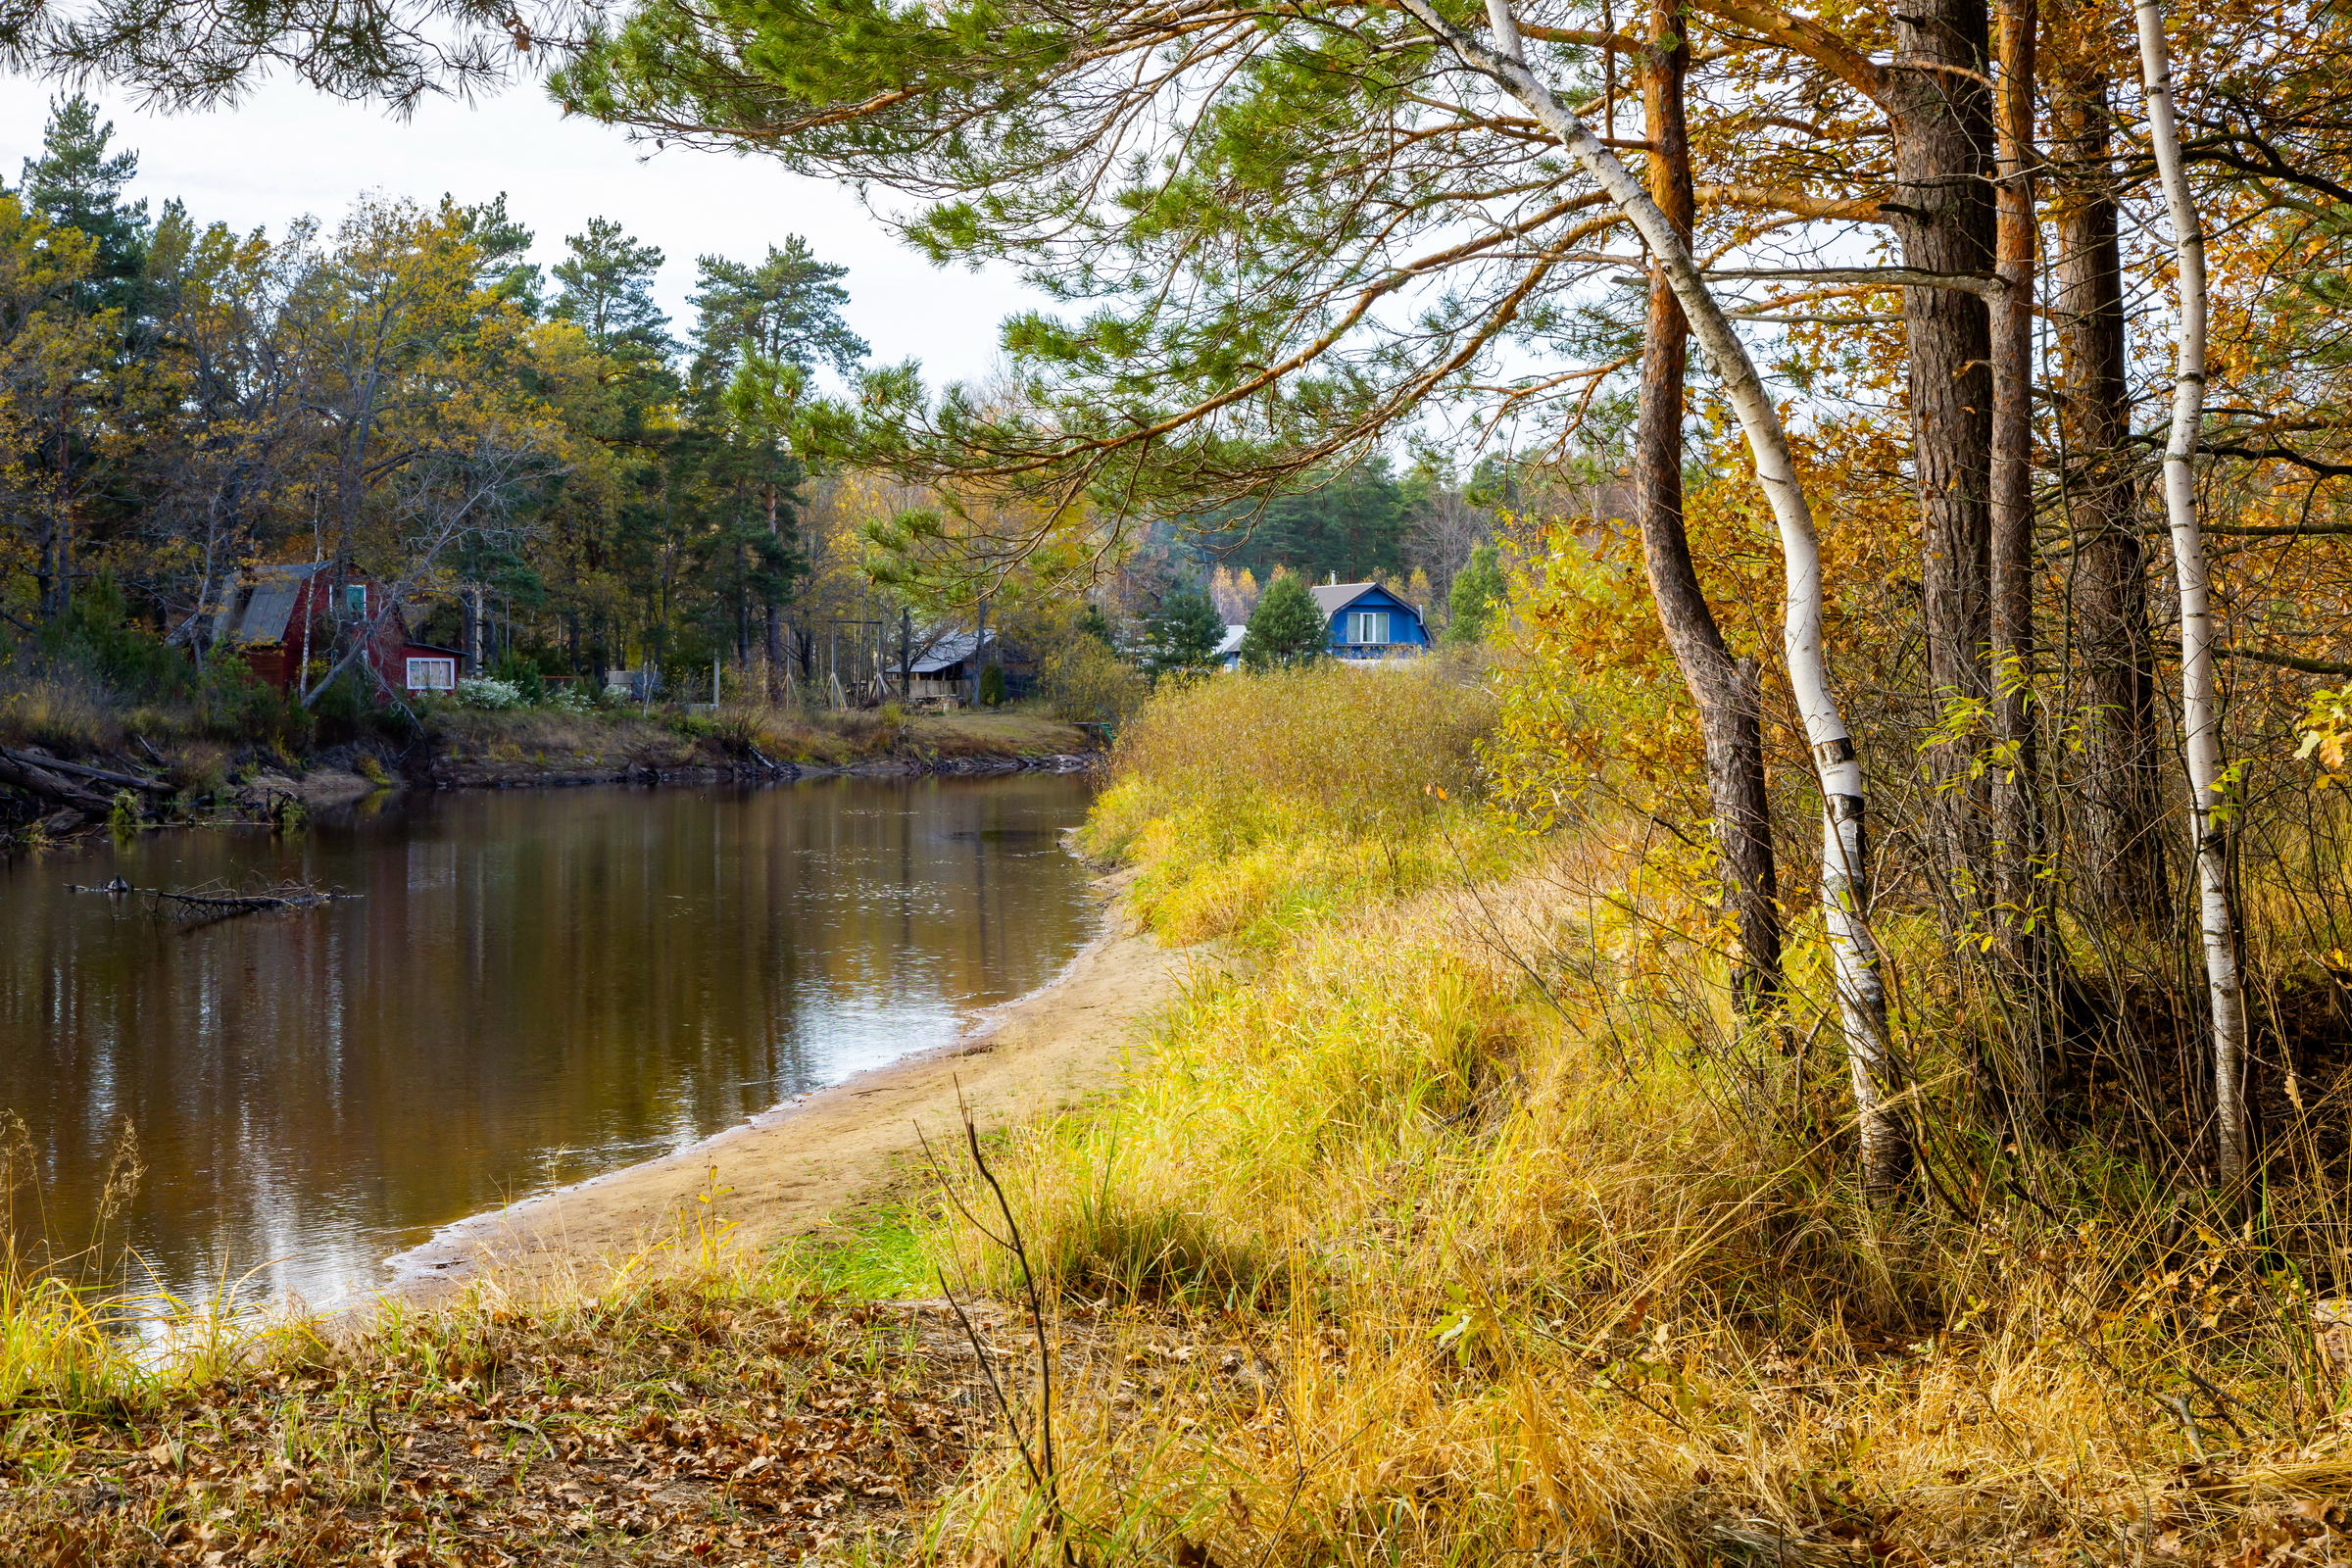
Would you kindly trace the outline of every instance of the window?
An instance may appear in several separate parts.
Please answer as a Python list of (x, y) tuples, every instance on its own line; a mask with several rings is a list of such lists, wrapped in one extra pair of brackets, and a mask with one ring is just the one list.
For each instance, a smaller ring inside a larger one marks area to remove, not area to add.
[(1389, 640), (1389, 613), (1385, 612), (1353, 612), (1349, 613), (1348, 642), (1356, 644), (1386, 644)]
[(344, 589), (346, 612), (356, 616), (364, 616), (367, 612), (367, 587), (363, 584), (350, 584)]
[(407, 688), (412, 691), (453, 691), (456, 683), (456, 660), (446, 658), (412, 658), (407, 661)]

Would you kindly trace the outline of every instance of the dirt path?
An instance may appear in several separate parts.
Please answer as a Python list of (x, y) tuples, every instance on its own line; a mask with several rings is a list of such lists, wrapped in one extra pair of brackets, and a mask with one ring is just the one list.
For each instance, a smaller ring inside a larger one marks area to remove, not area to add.
[(1105, 903), (1105, 929), (1048, 986), (991, 1011), (978, 1029), (945, 1049), (900, 1061), (807, 1096), (676, 1154), (633, 1166), (449, 1226), (426, 1244), (393, 1259), (396, 1295), (429, 1299), (485, 1268), (516, 1283), (564, 1275), (591, 1278), (604, 1266), (691, 1235), (702, 1193), (727, 1187), (718, 1209), (740, 1225), (735, 1240), (756, 1245), (803, 1235), (890, 1180), (908, 1155), (919, 1157), (918, 1127), (935, 1145), (959, 1133), (958, 1089), (987, 1130), (1051, 1114), (1116, 1081), (1122, 1053), (1139, 1035), (1135, 1025), (1173, 999), (1189, 958), (1135, 932), (1111, 902), (1126, 879), (1113, 876), (1096, 884)]

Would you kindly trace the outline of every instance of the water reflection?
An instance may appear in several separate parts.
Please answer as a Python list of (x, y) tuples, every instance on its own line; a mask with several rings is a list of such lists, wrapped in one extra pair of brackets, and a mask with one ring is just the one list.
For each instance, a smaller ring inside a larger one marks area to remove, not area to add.
[[(109, 1151), (127, 1120), (149, 1169), (122, 1231), (167, 1286), (186, 1294), (257, 1265), (248, 1293), (327, 1302), (381, 1282), (380, 1259), (445, 1222), (532, 1191), (683, 1147), (794, 1094), (953, 1038), (977, 1010), (1042, 984), (1088, 935), (1084, 875), (1055, 840), (1085, 809), (1083, 780), (1019, 775), (998, 780), (827, 780), (751, 792), (608, 789), (407, 796), (324, 817), (288, 839), (254, 830), (155, 835), (117, 849), (0, 866), (0, 1103), (25, 1118), (37, 1154), (45, 1232), (63, 1247), (88, 1234)], [(138, 902), (64, 892), (119, 874), (140, 887), (302, 880), (365, 895), (320, 908), (197, 924), (155, 917)]]

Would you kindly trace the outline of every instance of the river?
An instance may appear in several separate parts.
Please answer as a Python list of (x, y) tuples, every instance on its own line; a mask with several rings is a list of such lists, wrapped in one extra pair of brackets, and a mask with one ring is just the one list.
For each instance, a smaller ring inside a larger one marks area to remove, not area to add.
[[(176, 829), (86, 851), (0, 862), (0, 1108), (24, 1119), (12, 1220), (20, 1245), (75, 1252), (99, 1229), (133, 1289), (330, 1306), (384, 1284), (383, 1259), (458, 1217), (690, 1145), (797, 1094), (956, 1038), (982, 1009), (1044, 984), (1093, 932), (1084, 870), (1057, 842), (1087, 808), (1084, 778), (1016, 774), (995, 779), (823, 779), (757, 789), (586, 789), (399, 794), (318, 815), (300, 831)], [(137, 887), (252, 889), (293, 879), (361, 895), (313, 908), (197, 922), (157, 913), (147, 900), (66, 891), (120, 876)], [(102, 1189), (126, 1126), (145, 1170), (135, 1189), (110, 1205)]]

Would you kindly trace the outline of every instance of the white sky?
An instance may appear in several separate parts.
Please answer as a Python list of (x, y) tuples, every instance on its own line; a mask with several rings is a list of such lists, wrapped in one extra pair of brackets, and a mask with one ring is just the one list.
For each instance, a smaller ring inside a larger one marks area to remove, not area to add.
[[(847, 318), (884, 364), (919, 358), (929, 386), (987, 375), (997, 361), (997, 323), (1014, 311), (1039, 302), (1008, 269), (935, 270), (867, 213), (846, 187), (795, 176), (763, 161), (674, 148), (647, 156), (617, 129), (561, 116), (537, 85), (523, 82), (471, 108), (444, 101), (426, 101), (406, 123), (282, 80), (268, 83), (233, 111), (166, 117), (142, 114), (112, 94), (93, 92), (117, 125), (113, 147), (140, 154), (136, 194), (156, 208), (176, 195), (196, 220), (280, 232), (289, 220), (310, 213), (331, 223), (367, 189), (432, 203), (446, 191), (467, 204), (507, 193), (510, 213), (537, 234), (532, 260), (551, 265), (590, 217), (609, 217), (667, 254), (658, 293), (681, 333), (693, 320), (686, 300), (702, 253), (753, 261), (790, 232), (803, 234), (820, 259), (849, 266)], [(38, 151), (51, 89), (16, 76), (0, 92), (0, 177), (15, 186), (24, 158)]]

